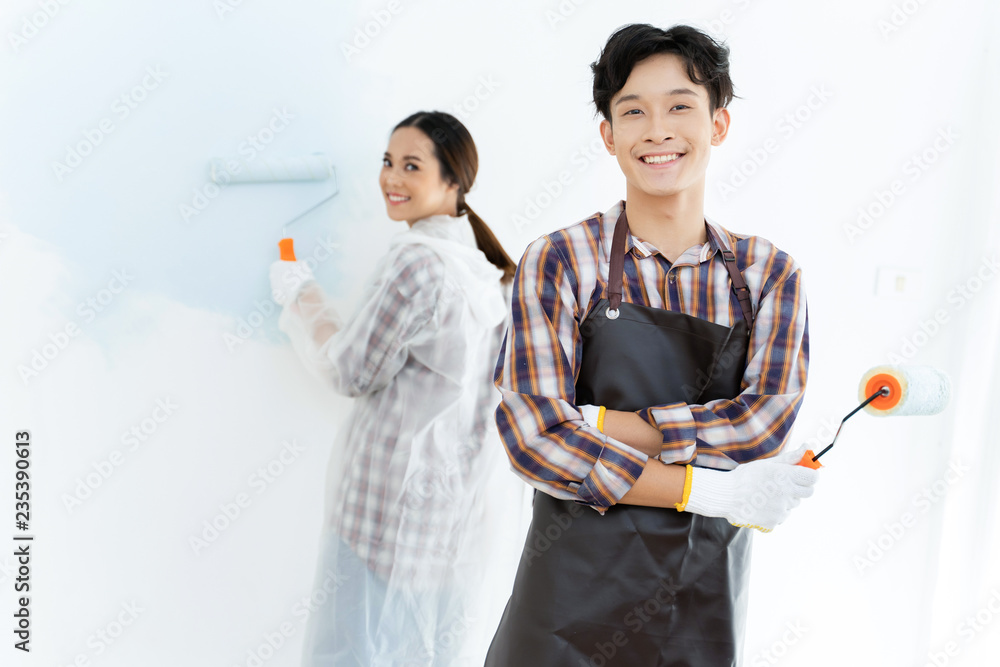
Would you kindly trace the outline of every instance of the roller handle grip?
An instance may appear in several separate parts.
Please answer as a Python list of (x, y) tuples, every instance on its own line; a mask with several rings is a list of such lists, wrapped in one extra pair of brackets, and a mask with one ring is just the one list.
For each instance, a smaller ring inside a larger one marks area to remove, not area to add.
[(818, 461), (814, 461), (813, 459), (815, 455), (812, 450), (807, 450), (797, 465), (813, 469), (818, 469), (824, 466)]
[(280, 259), (284, 261), (296, 261), (293, 246), (293, 238), (283, 238), (278, 243), (280, 254)]

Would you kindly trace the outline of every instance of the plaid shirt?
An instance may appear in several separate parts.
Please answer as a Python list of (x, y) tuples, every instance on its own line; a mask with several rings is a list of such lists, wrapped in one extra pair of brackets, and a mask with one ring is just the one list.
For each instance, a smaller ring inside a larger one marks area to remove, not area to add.
[[(306, 283), (295, 303), (283, 310), (280, 324), (308, 369), (339, 393), (357, 398), (334, 446), (331, 470), (343, 470), (328, 480), (327, 523), (382, 580), (432, 585), (449, 577), (457, 560), (468, 559), (468, 519), (483, 503), (479, 488), (488, 460), (497, 449), (483, 447), (493, 432), (489, 419), (500, 397), (490, 378), (502, 334), (507, 303), (499, 272), (478, 250), (468, 219), (435, 216), (417, 222), (406, 235), (412, 242), (395, 245), (383, 259), (355, 314), (333, 335), (318, 345), (315, 339), (325, 323), (340, 321), (316, 282)], [(445, 262), (421, 237), (453, 244)], [(476, 315), (471, 300), (493, 305), (494, 317)], [(468, 272), (455, 269), (459, 262), (468, 262)], [(462, 259), (461, 246), (471, 250)]]
[[(530, 243), (520, 262), (515, 279), (511, 321), (496, 368), (495, 382), (503, 397), (495, 419), (515, 472), (536, 488), (558, 498), (576, 500), (602, 511), (625, 496), (643, 470), (647, 455), (588, 426), (575, 403), (575, 386), (582, 352), (580, 326), (596, 303), (606, 296), (611, 241), (622, 201), (608, 211)], [(733, 251), (751, 293), (755, 317), (740, 394), (731, 400), (715, 400), (702, 405), (679, 403), (649, 407), (638, 413), (663, 433), (662, 461), (725, 469), (775, 453), (787, 439), (803, 395), (808, 361), (807, 314), (800, 269), (793, 259), (762, 238), (732, 234), (710, 221), (726, 248)], [(622, 301), (683, 313), (729, 327), (742, 316), (721, 256), (709, 243), (688, 249), (672, 264), (649, 244), (629, 235)]]

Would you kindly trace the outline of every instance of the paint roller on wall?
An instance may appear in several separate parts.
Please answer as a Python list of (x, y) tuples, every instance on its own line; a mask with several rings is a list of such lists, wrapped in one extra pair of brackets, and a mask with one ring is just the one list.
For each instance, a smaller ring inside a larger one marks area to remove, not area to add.
[(322, 152), (308, 155), (294, 157), (258, 159), (251, 161), (212, 159), (210, 163), (212, 180), (219, 184), (307, 181), (319, 181), (332, 180), (333, 188), (330, 194), (293, 218), (285, 221), (282, 228), (282, 238), (279, 242), (280, 259), (287, 261), (295, 261), (293, 241), (287, 234), (287, 227), (334, 197), (339, 191), (337, 184), (336, 175), (331, 159)]
[(950, 399), (951, 384), (947, 375), (931, 366), (883, 365), (874, 367), (865, 373), (859, 385), (859, 399), (863, 402), (843, 419), (831, 443), (817, 454), (807, 450), (798, 464), (815, 469), (822, 466), (817, 460), (833, 447), (845, 422), (862, 409), (870, 414), (883, 417), (894, 416), (935, 415), (944, 410)]

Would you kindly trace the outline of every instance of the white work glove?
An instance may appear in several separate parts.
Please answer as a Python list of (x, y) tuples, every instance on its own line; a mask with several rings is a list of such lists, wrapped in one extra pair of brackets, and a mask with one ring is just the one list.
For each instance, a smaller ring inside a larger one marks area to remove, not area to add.
[(591, 427), (599, 430), (598, 425), (600, 410), (600, 406), (588, 405), (577, 406), (583, 416), (583, 420)]
[(800, 504), (801, 499), (813, 495), (819, 471), (796, 465), (805, 451), (804, 447), (775, 457), (742, 464), (729, 472), (693, 467), (690, 492), (683, 510), (705, 516), (726, 518), (732, 525), (755, 528), (766, 533), (787, 519), (791, 510)]
[(301, 288), (305, 283), (314, 279), (313, 273), (307, 264), (301, 261), (289, 261), (279, 260), (272, 264), (270, 270), (270, 276), (272, 296), (277, 304), (283, 306), (294, 301)]

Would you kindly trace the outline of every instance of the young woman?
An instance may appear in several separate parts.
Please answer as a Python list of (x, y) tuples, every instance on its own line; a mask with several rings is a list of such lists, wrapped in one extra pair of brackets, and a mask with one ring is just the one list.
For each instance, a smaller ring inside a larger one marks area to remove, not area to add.
[(481, 582), (497, 526), (485, 515), (501, 498), (487, 495), (493, 471), (507, 469), (491, 417), (500, 397), (491, 380), (508, 307), (508, 288), (516, 267), (488, 227), (464, 201), (477, 173), (477, 151), (468, 130), (453, 116), (439, 112), (419, 112), (398, 123), (390, 136), (379, 181), (389, 217), (407, 223), (408, 229), (394, 237), (354, 317), (342, 323), (305, 267), (295, 262), (277, 262), (270, 271), (275, 298), (284, 306), (279, 322), (307, 367), (339, 392), (357, 399), (334, 447), (333, 459), (343, 461), (343, 473), (328, 480), (328, 503), (316, 589), (330, 592), (330, 601), (310, 616), (305, 664), (330, 666), (409, 665), (432, 666), (482, 664), (483, 656), (473, 644), (483, 616), (471, 605), (482, 599)]

